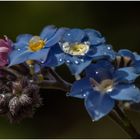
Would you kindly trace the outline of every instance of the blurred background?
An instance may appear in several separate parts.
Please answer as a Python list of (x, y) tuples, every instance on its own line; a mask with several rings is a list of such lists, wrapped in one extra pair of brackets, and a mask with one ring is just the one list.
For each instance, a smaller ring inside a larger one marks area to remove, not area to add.
[[(100, 31), (106, 38), (108, 43), (112, 45), (115, 50), (123, 48), (129, 49), (140, 53), (140, 2), (46, 2), (36, 2), (0, 2), (0, 36), (6, 35), (14, 41), (18, 34), (29, 33), (36, 35), (40, 33), (43, 27), (47, 25), (53, 24), (59, 27), (65, 26), (66, 27), (93, 28)], [(97, 122), (93, 123), (90, 118), (84, 107), (83, 100), (67, 97), (66, 98), (65, 93), (60, 91), (50, 90), (41, 90), (40, 94), (43, 98), (44, 107), (43, 106), (37, 110), (33, 118), (29, 119), (25, 119), (18, 124), (10, 124), (6, 118), (0, 117), (0, 138), (130, 138), (127, 134), (107, 116), (101, 120)], [(140, 133), (140, 113), (132, 112), (128, 112), (128, 115), (134, 125)], [(66, 77), (62, 74), (68, 75), (70, 73), (66, 68), (65, 72), (62, 66), (58, 70), (63, 77)], [(67, 76), (66, 80), (70, 81), (73, 79)]]

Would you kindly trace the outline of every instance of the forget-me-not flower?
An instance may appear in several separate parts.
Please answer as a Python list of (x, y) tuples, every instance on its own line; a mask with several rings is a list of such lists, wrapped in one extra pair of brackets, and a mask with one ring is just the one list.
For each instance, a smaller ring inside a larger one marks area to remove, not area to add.
[(14, 45), (14, 50), (10, 55), (10, 66), (22, 63), (28, 60), (35, 60), (42, 63), (47, 60), (48, 53), (50, 49), (53, 45), (57, 44), (65, 30), (64, 28), (60, 28), (58, 29), (54, 26), (48, 26), (46, 27), (45, 27), (39, 36), (34, 36), (30, 34), (26, 34), (20, 35), (17, 37), (16, 42)]
[(111, 60), (114, 59), (114, 52), (112, 49), (111, 45), (109, 45), (105, 44), (105, 39), (98, 31), (91, 29), (83, 29), (85, 30), (75, 28), (73, 29), (67, 29), (58, 44), (51, 48), (50, 52), (49, 53), (48, 58), (45, 64), (47, 66), (49, 66), (54, 67), (59, 66), (65, 63), (69, 68), (70, 70), (73, 75), (80, 74), (92, 61), (93, 60), (104, 59), (102, 58)]
[(122, 101), (127, 101), (136, 102), (136, 103), (140, 102), (140, 90), (133, 84), (134, 83), (124, 82), (131, 73), (127, 73), (126, 71), (120, 71), (114, 68), (114, 66), (108, 61), (102, 60), (98, 62), (87, 67), (86, 71), (86, 75), (87, 76), (82, 79), (75, 82), (74, 83), (71, 89), (69, 96), (80, 98), (84, 99), (85, 105), (86, 108), (89, 114), (94, 121), (98, 120), (108, 114), (113, 108), (115, 104), (115, 100)]

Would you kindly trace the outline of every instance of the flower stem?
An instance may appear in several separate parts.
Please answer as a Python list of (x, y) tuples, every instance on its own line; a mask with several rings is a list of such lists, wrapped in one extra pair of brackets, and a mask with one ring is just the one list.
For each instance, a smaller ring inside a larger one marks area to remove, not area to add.
[(4, 67), (0, 69), (2, 70), (13, 75), (17, 77), (21, 77), (21, 74), (17, 71), (11, 68)]
[(110, 118), (116, 122), (131, 138), (140, 138), (140, 135), (134, 127), (131, 122), (121, 109), (116, 105), (116, 106), (113, 111), (109, 114)]
[(50, 89), (56, 89), (67, 92), (70, 91), (71, 85), (71, 84), (63, 79), (57, 74), (55, 70), (51, 69), (48, 69), (48, 73), (49, 73), (48, 77), (51, 79), (47, 80), (43, 80), (36, 83), (41, 87), (39, 88)]
[(54, 89), (63, 91), (68, 92), (70, 90), (71, 84), (65, 83), (64, 81), (64, 83), (53, 81), (55, 80), (45, 80), (41, 81), (37, 83), (40, 87), (40, 88), (47, 89)]

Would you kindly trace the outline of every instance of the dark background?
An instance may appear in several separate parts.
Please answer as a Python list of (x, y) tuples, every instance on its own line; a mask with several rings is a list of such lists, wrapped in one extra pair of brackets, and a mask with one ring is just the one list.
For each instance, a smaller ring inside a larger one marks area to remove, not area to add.
[[(106, 38), (108, 43), (113, 45), (114, 49), (117, 50), (123, 48), (129, 49), (140, 53), (140, 9), (140, 2), (0, 2), (0, 30), (1, 36), (6, 35), (14, 41), (18, 34), (24, 33), (39, 34), (42, 29), (45, 25), (53, 24), (59, 27), (65, 26), (68, 27), (93, 28), (100, 31)], [(44, 106), (37, 110), (36, 113), (32, 119), (26, 119), (18, 124), (10, 124), (8, 120), (2, 117), (0, 119), (0, 138), (130, 138), (127, 134), (107, 116), (97, 122), (93, 123), (90, 118), (84, 107), (83, 100), (67, 97), (66, 97), (64, 92), (52, 90), (43, 91), (43, 89), (40, 93), (44, 100)], [(140, 133), (140, 113), (132, 112), (128, 112), (128, 115), (132, 122)], [(67, 80), (70, 81), (71, 79), (68, 75), (69, 73), (66, 69), (64, 74), (63, 67), (59, 69), (60, 74), (65, 78), (67, 74)]]

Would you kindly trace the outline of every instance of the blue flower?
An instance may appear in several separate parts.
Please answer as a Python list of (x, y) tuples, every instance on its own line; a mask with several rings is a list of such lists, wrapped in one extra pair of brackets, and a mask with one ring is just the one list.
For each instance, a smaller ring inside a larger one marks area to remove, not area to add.
[(80, 74), (92, 61), (93, 60), (104, 59), (102, 58), (111, 60), (114, 59), (115, 55), (114, 51), (112, 49), (111, 45), (109, 45), (105, 44), (105, 39), (98, 31), (91, 29), (87, 29), (83, 30), (74, 28), (75, 29), (67, 29), (58, 44), (51, 48), (50, 53), (49, 51), (49, 56), (45, 64), (47, 66), (49, 66), (54, 67), (59, 66), (65, 63), (69, 68), (71, 72), (73, 75)]
[(10, 55), (10, 66), (17, 64), (22, 63), (28, 60), (35, 60), (42, 63), (47, 59), (50, 48), (54, 45), (57, 44), (65, 30), (64, 28), (57, 29), (55, 26), (48, 26), (44, 28), (40, 35), (41, 36), (34, 36), (30, 34), (23, 34), (18, 36), (14, 45), (14, 50)]
[(136, 53), (134, 53), (129, 50), (125, 49), (121, 49), (121, 51), (120, 49), (116, 55), (115, 62), (115, 64), (116, 68), (120, 70), (120, 71), (124, 71), (129, 72), (131, 71), (131, 75), (130, 73), (128, 78), (127, 76), (127, 81), (132, 82), (139, 76), (140, 76), (140, 55), (139, 55)]
[(87, 76), (82, 79), (75, 82), (74, 83), (69, 94), (69, 96), (75, 97), (79, 98), (84, 99), (85, 106), (88, 112), (92, 119), (92, 120), (96, 121), (108, 114), (113, 108), (115, 104), (115, 100), (121, 101), (125, 101), (136, 102), (136, 103), (140, 102), (140, 90), (132, 83), (124, 82), (126, 78), (130, 73), (129, 71), (129, 73), (115, 69), (113, 65), (108, 61), (105, 60), (101, 60), (94, 64), (92, 64), (86, 68), (86, 75)]

